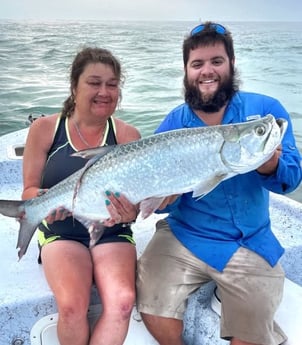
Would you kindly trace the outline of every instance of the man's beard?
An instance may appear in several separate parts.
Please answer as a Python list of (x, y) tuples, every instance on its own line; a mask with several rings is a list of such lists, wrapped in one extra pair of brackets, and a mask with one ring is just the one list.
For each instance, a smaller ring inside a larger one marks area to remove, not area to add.
[(213, 113), (219, 111), (232, 97), (239, 89), (239, 80), (237, 79), (235, 71), (232, 68), (230, 77), (221, 84), (216, 92), (210, 97), (204, 98), (197, 86), (188, 84), (187, 76), (185, 73), (184, 79), (185, 102), (194, 110), (200, 110), (206, 113)]

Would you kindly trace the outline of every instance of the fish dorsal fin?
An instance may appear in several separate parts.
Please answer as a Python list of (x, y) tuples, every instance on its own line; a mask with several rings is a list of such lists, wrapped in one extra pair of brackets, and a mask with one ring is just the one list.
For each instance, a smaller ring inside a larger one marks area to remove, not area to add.
[(107, 145), (109, 146), (105, 146), (88, 149), (82, 150), (72, 154), (71, 156), (84, 158), (85, 159), (91, 159), (97, 156), (98, 158), (98, 159), (110, 152), (118, 146), (119, 145)]
[(216, 175), (210, 179), (206, 180), (203, 181), (194, 187), (192, 196), (195, 198), (202, 198), (220, 184), (228, 175), (229, 174), (223, 174), (219, 175)]

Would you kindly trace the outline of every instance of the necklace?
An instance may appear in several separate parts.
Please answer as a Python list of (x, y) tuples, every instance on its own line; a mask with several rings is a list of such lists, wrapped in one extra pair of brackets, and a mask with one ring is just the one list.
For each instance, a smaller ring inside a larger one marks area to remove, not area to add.
[[(92, 148), (94, 146), (92, 146), (86, 141), (81, 132), (74, 118), (72, 117), (71, 117), (75, 128), (78, 135), (80, 139), (88, 148)], [(100, 146), (101, 142), (103, 138), (106, 126), (105, 127), (102, 131), (100, 135), (100, 137), (96, 146), (96, 147)]]

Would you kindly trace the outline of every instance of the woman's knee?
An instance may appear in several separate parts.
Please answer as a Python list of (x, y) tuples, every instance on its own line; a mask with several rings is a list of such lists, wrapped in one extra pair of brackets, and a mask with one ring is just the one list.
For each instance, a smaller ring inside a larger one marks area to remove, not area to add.
[(57, 298), (57, 304), (59, 315), (61, 319), (66, 321), (75, 322), (76, 322), (88, 317), (87, 316), (89, 305), (89, 299), (83, 298), (83, 296), (73, 296), (73, 299), (70, 295), (68, 298)]
[(125, 289), (121, 288), (118, 293), (115, 294), (108, 298), (107, 300), (103, 301), (104, 311), (112, 313), (116, 313), (122, 316), (122, 319), (127, 319), (130, 317), (135, 301), (135, 289)]
[(133, 289), (127, 288), (129, 289), (121, 289), (120, 292), (117, 297), (117, 303), (120, 308), (121, 312), (126, 314), (130, 314), (132, 310), (133, 306), (135, 302), (135, 291), (134, 287)]

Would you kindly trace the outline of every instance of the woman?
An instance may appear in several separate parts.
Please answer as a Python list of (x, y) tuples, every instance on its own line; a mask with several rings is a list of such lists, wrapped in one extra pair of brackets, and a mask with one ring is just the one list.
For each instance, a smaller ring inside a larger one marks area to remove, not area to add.
[[(89, 235), (87, 229), (80, 223), (72, 218), (70, 211), (62, 208), (53, 211), (39, 226), (39, 244), (41, 248), (41, 257), (47, 281), (54, 294), (57, 304), (59, 316), (58, 323), (58, 337), (61, 345), (80, 345), (123, 344), (128, 328), (131, 311), (135, 300), (135, 277), (136, 251), (130, 227), (124, 224), (134, 220), (137, 212), (136, 207), (126, 202), (114, 219), (114, 204), (119, 199), (123, 201), (123, 196), (118, 196), (109, 207), (112, 218), (105, 223), (107, 227), (102, 237), (93, 248), (89, 249)], [(62, 113), (37, 119), (31, 126), (25, 148), (23, 164), (24, 189), (22, 196), (24, 200), (41, 195), (41, 193), (83, 166), (87, 162), (83, 159), (69, 156), (76, 151), (99, 146), (126, 143), (141, 138), (138, 130), (119, 119), (112, 117), (121, 95), (120, 89), (123, 79), (120, 63), (108, 50), (96, 48), (86, 48), (77, 54), (72, 65), (70, 79), (70, 95), (64, 103)], [(90, 292), (93, 281), (95, 282), (102, 302), (103, 312), (90, 335), (87, 313), (90, 300)]]

